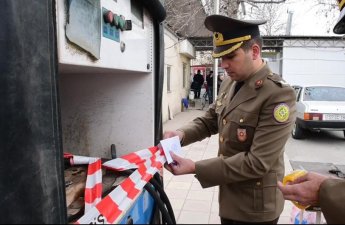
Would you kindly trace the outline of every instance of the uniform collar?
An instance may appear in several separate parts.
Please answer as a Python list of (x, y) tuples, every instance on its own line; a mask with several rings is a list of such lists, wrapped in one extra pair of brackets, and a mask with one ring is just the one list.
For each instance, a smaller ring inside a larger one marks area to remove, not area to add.
[(264, 61), (261, 67), (255, 72), (250, 76), (251, 77), (244, 82), (251, 88), (256, 89), (257, 89), (263, 86), (264, 83), (266, 79), (269, 74), (272, 74), (272, 72), (266, 62)]
[[(252, 89), (256, 89), (256, 83), (258, 80), (262, 80), (264, 82), (267, 76), (271, 74), (272, 74), (272, 72), (269, 67), (265, 61), (263, 61), (263, 63), (258, 70), (251, 75), (249, 77), (247, 80), (244, 80), (244, 86), (248, 86), (254, 88)], [(229, 89), (231, 87), (229, 86), (236, 84), (236, 81), (232, 80), (230, 77), (226, 77), (223, 81), (224, 82), (224, 86), (228, 86)], [(225, 89), (227, 89), (226, 87)]]

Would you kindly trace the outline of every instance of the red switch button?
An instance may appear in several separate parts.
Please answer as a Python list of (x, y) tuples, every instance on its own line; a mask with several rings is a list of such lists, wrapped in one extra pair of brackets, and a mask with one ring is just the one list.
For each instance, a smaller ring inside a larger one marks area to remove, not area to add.
[(113, 23), (113, 17), (114, 19), (113, 12), (109, 10), (110, 11), (108, 11), (103, 14), (104, 21), (107, 23), (111, 23), (109, 24)]

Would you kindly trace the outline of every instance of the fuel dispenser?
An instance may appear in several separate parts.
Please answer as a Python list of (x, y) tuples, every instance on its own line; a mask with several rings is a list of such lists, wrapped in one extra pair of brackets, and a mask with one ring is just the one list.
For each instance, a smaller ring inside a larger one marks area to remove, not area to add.
[[(0, 12), (3, 18), (0, 22), (0, 134), (1, 138), (0, 189), (1, 196), (0, 204), (1, 216), (0, 223), (74, 223), (85, 214), (82, 206), (78, 205), (78, 198), (84, 197), (79, 186), (88, 179), (88, 164), (78, 167), (70, 163), (72, 158), (83, 157), (91, 159), (100, 159), (103, 163), (158, 144), (162, 136), (161, 108), (163, 77), (163, 28), (161, 23), (165, 17), (165, 11), (159, 0), (1, 0), (0, 5)], [(164, 193), (161, 176), (157, 172), (134, 200), (117, 219), (110, 222), (119, 223), (176, 223), (169, 201)], [(134, 173), (134, 169), (120, 172), (109, 171), (102, 168), (103, 182), (102, 198), (112, 192), (121, 181), (120, 179)], [(88, 219), (88, 223), (109, 223), (102, 215)]]

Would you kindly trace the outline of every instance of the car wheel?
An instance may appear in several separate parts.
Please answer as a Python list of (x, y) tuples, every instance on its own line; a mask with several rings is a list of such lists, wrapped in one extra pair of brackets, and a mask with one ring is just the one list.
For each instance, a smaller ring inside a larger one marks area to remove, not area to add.
[(344, 136), (345, 138), (345, 130), (343, 130)]
[(295, 139), (303, 139), (304, 137), (304, 129), (300, 127), (300, 125), (296, 122), (295, 121), (292, 131), (292, 137)]

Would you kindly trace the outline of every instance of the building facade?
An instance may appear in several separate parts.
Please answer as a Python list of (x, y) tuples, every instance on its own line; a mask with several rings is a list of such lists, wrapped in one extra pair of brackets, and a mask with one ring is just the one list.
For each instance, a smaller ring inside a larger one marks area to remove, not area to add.
[(187, 97), (189, 94), (192, 74), (191, 69), (191, 59), (195, 58), (195, 51), (193, 46), (187, 39), (183, 40), (179, 39), (176, 35), (167, 28), (164, 33), (165, 47), (165, 54), (164, 83), (162, 103), (162, 118), (163, 122), (164, 122), (170, 119), (175, 115), (183, 110), (182, 105), (182, 99)]

